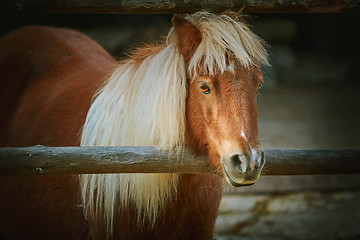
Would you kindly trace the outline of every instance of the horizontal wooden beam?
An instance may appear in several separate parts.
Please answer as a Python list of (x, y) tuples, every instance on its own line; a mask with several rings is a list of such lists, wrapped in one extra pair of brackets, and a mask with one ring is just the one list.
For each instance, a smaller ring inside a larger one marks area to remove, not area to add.
[(94, 1), (72, 0), (2, 0), (0, 3), (0, 10), (11, 11), (42, 12), (40, 13), (75, 13), (108, 14), (160, 14), (183, 13), (189, 13), (202, 10), (206, 10), (214, 12), (220, 12), (229, 10), (234, 11), (241, 11), (247, 13), (281, 13), (285, 12), (289, 13), (297, 12), (328, 13), (351, 12), (358, 12), (360, 8), (360, 0), (329, 0), (331, 1), (318, 0), (227, 0), (222, 1), (216, 0), (169, 0), (165, 1), (161, 0), (112, 0)]
[[(56, 147), (34, 146), (35, 147), (13, 148), (0, 148), (0, 175), (49, 175), (64, 174), (109, 173), (214, 173), (210, 165), (209, 159), (205, 156), (195, 156), (185, 152), (178, 156), (172, 155), (168, 152), (160, 151), (153, 147)], [(267, 157), (267, 161), (261, 175), (301, 175), (324, 174), (352, 174), (360, 173), (360, 150), (291, 150), (269, 149), (265, 151)]]

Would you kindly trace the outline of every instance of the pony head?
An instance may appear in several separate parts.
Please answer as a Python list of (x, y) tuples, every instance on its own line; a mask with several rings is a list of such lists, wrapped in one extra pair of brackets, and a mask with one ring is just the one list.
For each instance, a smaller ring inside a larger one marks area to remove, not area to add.
[[(160, 149), (180, 153), (185, 146), (197, 154), (208, 154), (215, 169), (223, 174), (234, 187), (252, 184), (257, 180), (265, 161), (265, 156), (258, 140), (256, 93), (263, 80), (259, 66), (267, 62), (267, 55), (262, 41), (248, 29), (244, 23), (227, 15), (215, 15), (204, 11), (189, 15), (174, 15), (172, 21), (174, 25), (169, 34), (166, 43), (155, 46), (149, 45), (139, 49), (133, 53), (132, 57), (123, 61), (118, 64), (101, 89), (96, 95), (87, 115), (81, 138), (81, 146), (155, 146)], [(94, 222), (105, 219), (109, 234), (113, 232), (114, 216), (118, 208), (125, 209), (130, 206), (134, 208), (139, 219), (154, 227), (158, 217), (168, 204), (176, 198), (181, 178), (179, 174), (87, 174), (81, 176), (82, 198), (86, 216)]]
[(188, 91), (186, 105), (186, 144), (189, 149), (198, 154), (208, 154), (214, 167), (225, 176), (230, 184), (237, 187), (252, 184), (256, 182), (265, 163), (265, 155), (258, 140), (257, 115), (257, 92), (263, 81), (260, 69), (260, 64), (267, 64), (267, 54), (262, 40), (250, 31), (243, 22), (225, 15), (215, 15), (205, 12), (201, 12), (190, 15), (174, 15), (172, 22), (174, 27), (170, 37), (175, 37), (178, 51), (183, 55), (187, 72), (187, 81)]

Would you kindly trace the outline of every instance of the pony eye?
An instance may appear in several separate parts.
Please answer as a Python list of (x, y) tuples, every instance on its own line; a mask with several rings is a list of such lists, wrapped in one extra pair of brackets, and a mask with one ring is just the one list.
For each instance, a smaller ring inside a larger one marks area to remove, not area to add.
[(204, 94), (208, 94), (212, 91), (211, 90), (205, 83), (200, 83), (199, 87), (202, 93)]
[(260, 88), (262, 87), (263, 83), (260, 83), (257, 88), (257, 93), (258, 93)]

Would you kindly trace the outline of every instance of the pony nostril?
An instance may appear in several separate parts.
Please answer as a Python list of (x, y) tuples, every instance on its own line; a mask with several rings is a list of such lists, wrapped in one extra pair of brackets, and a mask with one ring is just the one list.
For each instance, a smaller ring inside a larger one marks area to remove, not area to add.
[(258, 151), (253, 151), (251, 155), (245, 155), (239, 151), (233, 152), (226, 157), (222, 157), (221, 159), (224, 175), (229, 183), (236, 187), (254, 184), (258, 179), (261, 173), (261, 169), (265, 162), (265, 154), (260, 150), (256, 150)]
[(232, 168), (239, 172), (245, 172), (247, 167), (247, 161), (245, 157), (245, 156), (238, 154), (234, 154), (230, 156), (230, 161)]

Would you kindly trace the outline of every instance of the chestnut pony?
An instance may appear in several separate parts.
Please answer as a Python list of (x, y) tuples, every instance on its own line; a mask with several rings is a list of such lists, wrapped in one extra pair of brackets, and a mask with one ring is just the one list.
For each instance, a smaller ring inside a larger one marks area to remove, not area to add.
[[(185, 148), (196, 154), (208, 154), (214, 169), (222, 173), (230, 184), (237, 187), (252, 184), (257, 180), (265, 161), (265, 157), (258, 140), (256, 94), (262, 80), (260, 65), (268, 62), (263, 42), (240, 20), (234, 16), (198, 12), (190, 15), (174, 15), (172, 20), (173, 26), (163, 44), (141, 47), (128, 59), (118, 63), (95, 42), (77, 31), (44, 27), (25, 27), (8, 34), (0, 40), (1, 119), (0, 126), (1, 146), (29, 146), (39, 144), (50, 146), (152, 146), (178, 153)], [(222, 189), (222, 178), (215, 174), (92, 174), (78, 176), (70, 175), (27, 177), (0, 177), (0, 237), (7, 239), (200, 239), (211, 239)]]

